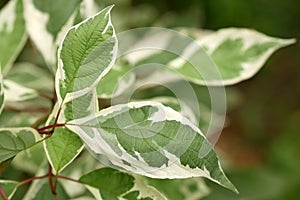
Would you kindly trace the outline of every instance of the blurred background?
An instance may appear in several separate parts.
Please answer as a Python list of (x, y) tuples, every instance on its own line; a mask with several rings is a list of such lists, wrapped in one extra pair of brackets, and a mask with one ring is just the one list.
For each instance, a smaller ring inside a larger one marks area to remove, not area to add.
[[(203, 199), (210, 200), (240, 199), (247, 200), (295, 200), (300, 198), (300, 61), (300, 46), (298, 42), (294, 45), (278, 50), (267, 62), (259, 73), (253, 78), (234, 86), (227, 87), (228, 109), (227, 118), (230, 123), (223, 131), (216, 147), (225, 163), (225, 170), (229, 177), (239, 190), (240, 194), (236, 195), (208, 181), (207, 182), (211, 189), (211, 194)], [(117, 18), (114, 22), (117, 26), (117, 32), (131, 28), (146, 26), (159, 26), (171, 28), (181, 26), (202, 28), (215, 30), (227, 27), (244, 27), (254, 29), (274, 37), (293, 38), (300, 39), (300, 8), (298, 0), (254, 0), (250, 1), (232, 0), (191, 0), (187, 1), (177, 0), (123, 0), (104, 2), (99, 0), (99, 4), (115, 4), (113, 16)]]
[[(209, 181), (207, 183), (211, 189), (211, 194), (203, 199), (208, 200), (236, 200), (297, 200), (300, 196), (300, 59), (300, 46), (298, 42), (294, 45), (278, 50), (267, 62), (259, 73), (253, 78), (234, 86), (227, 87), (228, 107), (227, 119), (231, 123), (224, 129), (216, 146), (218, 153), (224, 162), (227, 175), (240, 191), (239, 196)], [(178, 0), (97, 0), (101, 6), (116, 4), (113, 12), (114, 22), (117, 32), (132, 28), (150, 26), (159, 26), (171, 28), (182, 26), (210, 29), (215, 30), (227, 27), (244, 27), (254, 29), (271, 36), (286, 38), (295, 38), (300, 41), (300, 11), (299, 0), (253, 0), (249, 1), (233, 0), (190, 0), (186, 1)], [(0, 8), (8, 1), (0, 1)]]

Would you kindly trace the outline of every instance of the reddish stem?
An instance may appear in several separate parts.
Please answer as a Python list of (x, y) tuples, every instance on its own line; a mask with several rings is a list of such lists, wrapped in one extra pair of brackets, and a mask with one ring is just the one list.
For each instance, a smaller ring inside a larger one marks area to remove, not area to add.
[(53, 183), (53, 176), (51, 164), (49, 162), (48, 177), (50, 186), (52, 194), (55, 195), (56, 195), (56, 188), (54, 184)]
[(27, 179), (19, 183), (18, 183), (17, 187), (19, 187), (27, 183), (31, 182), (35, 180), (42, 179), (48, 177), (48, 174), (46, 174), (42, 176), (32, 177)]
[(62, 127), (66, 125), (64, 124), (51, 124), (53, 125), (49, 125), (41, 128), (36, 129), (39, 133), (43, 134), (47, 134), (47, 132), (50, 132), (45, 130), (49, 129), (53, 129), (52, 130), (56, 128), (57, 127)]
[(9, 199), (4, 192), (1, 186), (0, 189), (0, 194), (3, 199), (4, 200), (9, 200)]

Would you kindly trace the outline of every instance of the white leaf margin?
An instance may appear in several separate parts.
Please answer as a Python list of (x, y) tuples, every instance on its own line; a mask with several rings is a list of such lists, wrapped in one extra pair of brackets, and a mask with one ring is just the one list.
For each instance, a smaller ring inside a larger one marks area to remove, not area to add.
[(26, 0), (25, 7), (24, 15), (26, 23), (26, 28), (29, 36), (33, 41), (38, 50), (40, 51), (46, 62), (49, 65), (50, 69), (54, 71), (54, 66), (56, 62), (56, 55), (57, 49), (65, 34), (69, 27), (71, 27), (74, 21), (76, 15), (76, 11), (70, 16), (66, 24), (60, 30), (55, 41), (53, 35), (47, 31), (47, 27), (46, 26), (49, 19), (49, 15), (48, 14), (37, 9), (34, 5), (33, 0)]
[[(0, 180), (0, 184), (4, 184), (9, 183), (17, 184), (20, 182), (9, 180)], [(7, 194), (9, 199), (11, 199), (16, 191), (17, 190), (17, 186), (16, 186), (13, 191), (9, 194)]]
[[(164, 179), (171, 178), (178, 178), (205, 177), (221, 185), (226, 186), (210, 176), (210, 172), (204, 167), (204, 170), (197, 168), (192, 168), (181, 164), (179, 158), (165, 150), (162, 150), (166, 157), (171, 161), (171, 165), (166, 166), (164, 165), (158, 168), (149, 166), (146, 162), (142, 162), (143, 158), (138, 164), (140, 166), (129, 166), (124, 164), (121, 160), (125, 160), (130, 163), (136, 163), (137, 160), (124, 150), (120, 145), (118, 146), (122, 151), (122, 156), (118, 155), (111, 147), (111, 146), (104, 141), (99, 134), (95, 134), (95, 138), (91, 138), (80, 128), (80, 124), (84, 126), (84, 123), (94, 119), (100, 116), (104, 117), (114, 112), (120, 111), (124, 108), (137, 108), (145, 106), (154, 106), (159, 110), (147, 119), (155, 122), (159, 122), (169, 120), (177, 121), (184, 125), (186, 125), (202, 136), (205, 137), (198, 127), (196, 126), (186, 118), (176, 111), (157, 102), (147, 101), (141, 102), (131, 102), (127, 104), (121, 104), (104, 109), (93, 115), (83, 118), (70, 121), (66, 123), (66, 127), (81, 137), (88, 148), (96, 154), (101, 154), (104, 152), (108, 155), (111, 163), (115, 167), (120, 168), (133, 173), (152, 178)], [(220, 161), (218, 159), (218, 167), (221, 173), (226, 176), (221, 167)], [(234, 186), (230, 186), (233, 190), (237, 191)], [(137, 157), (142, 157), (138, 153)]]
[[(115, 5), (113, 5), (104, 9), (92, 16), (75, 25), (68, 29), (68, 30), (65, 34), (59, 46), (58, 51), (58, 68), (56, 72), (55, 81), (55, 87), (58, 100), (59, 104), (66, 103), (85, 94), (90, 91), (96, 89), (97, 85), (102, 78), (108, 73), (114, 64), (117, 57), (118, 49), (118, 41), (116, 36), (115, 29), (111, 21), (111, 11), (114, 6)], [(112, 27), (113, 33), (112, 37), (115, 41), (115, 44), (112, 51), (112, 59), (108, 66), (105, 69), (98, 77), (91, 86), (75, 92), (69, 93), (67, 93), (65, 98), (63, 100), (60, 94), (60, 85), (59, 87), (60, 81), (66, 80), (65, 79), (65, 75), (63, 67), (63, 63), (60, 57), (61, 52), (64, 40), (70, 30), (74, 29), (76, 30), (79, 26), (96, 17), (106, 11), (107, 11), (106, 15), (108, 15), (108, 22), (105, 29), (104, 30), (105, 33), (108, 27)]]
[[(1, 9), (0, 14), (0, 29), (2, 28), (3, 24), (7, 24), (8, 26), (8, 31), (12, 32), (11, 31), (15, 28), (13, 27), (16, 19), (16, 16), (15, 9), (18, 2), (17, 3), (18, 0), (12, 0), (8, 2), (8, 4), (3, 8), (5, 9)], [(17, 57), (23, 48), (26, 42), (28, 37), (26, 32), (24, 29), (24, 33), (23, 36), (19, 42), (18, 46), (15, 51), (15, 53), (11, 58), (6, 65), (7, 66), (0, 66), (1, 68), (4, 67), (4, 71), (2, 73), (5, 75), (9, 71)], [(23, 1), (23, 15), (24, 13), (24, 3)], [(10, 15), (13, 13), (15, 15)], [(25, 27), (26, 29), (26, 25), (24, 25)]]
[(247, 62), (243, 63), (243, 70), (239, 76), (234, 78), (220, 81), (219, 80), (215, 81), (207, 81), (205, 84), (205, 81), (194, 81), (202, 85), (219, 86), (228, 85), (232, 85), (252, 77), (261, 69), (269, 57), (277, 50), (281, 48), (292, 44), (296, 42), (296, 39), (282, 39), (268, 36), (264, 34), (254, 30), (245, 28), (224, 28), (212, 33), (197, 40), (198, 44), (203, 47), (205, 47), (205, 50), (208, 55), (211, 55), (218, 46), (224, 41), (228, 39), (242, 39), (244, 44), (244, 50), (256, 44), (270, 42), (278, 42), (278, 46), (271, 48), (265, 52), (257, 59), (252, 62)]

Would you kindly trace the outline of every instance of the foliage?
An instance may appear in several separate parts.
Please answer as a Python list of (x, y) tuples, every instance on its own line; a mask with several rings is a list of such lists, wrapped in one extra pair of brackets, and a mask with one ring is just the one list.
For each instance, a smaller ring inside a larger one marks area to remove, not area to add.
[[(188, 112), (183, 111), (182, 103), (171, 97), (167, 98), (163, 97), (115, 104), (119, 97), (133, 88), (139, 88), (143, 80), (160, 75), (164, 72), (164, 81), (179, 82), (178, 75), (186, 81), (197, 85), (221, 87), (231, 85), (252, 77), (262, 66), (275, 50), (293, 43), (294, 39), (281, 39), (267, 36), (252, 30), (237, 28), (223, 29), (215, 32), (186, 28), (177, 29), (180, 33), (163, 29), (149, 29), (130, 32), (131, 38), (122, 38), (124, 34), (116, 34), (111, 18), (112, 5), (96, 12), (97, 5), (91, 1), (11, 0), (0, 12), (0, 62), (1, 66), (0, 105), (1, 118), (0, 141), (0, 160), (2, 172), (12, 159), (14, 167), (34, 174), (33, 177), (20, 181), (0, 180), (0, 193), (3, 199), (11, 198), (21, 186), (33, 181), (24, 198), (29, 199), (94, 199), (200, 199), (209, 192), (201, 177), (204, 177), (228, 189), (237, 192), (235, 187), (226, 176), (213, 147), (207, 136), (208, 131), (202, 127), (202, 123), (209, 123), (209, 118), (201, 116), (197, 119), (197, 109), (188, 104)], [(42, 69), (32, 63), (17, 63), (16, 59), (26, 43), (28, 36), (45, 61)], [(160, 63), (166, 71), (158, 71), (157, 67), (140, 67), (148, 63)], [(77, 183), (78, 190), (68, 188), (64, 181)], [(218, 116), (205, 105), (207, 115)], [(172, 194), (166, 184), (176, 188), (176, 195)], [(89, 158), (90, 153), (106, 167)], [(147, 47), (156, 48), (156, 51), (148, 51)], [(148, 46), (149, 41), (156, 41)], [(183, 33), (190, 36), (182, 37)], [(56, 77), (53, 82), (51, 76)], [(85, 146), (89, 153), (84, 151)]]

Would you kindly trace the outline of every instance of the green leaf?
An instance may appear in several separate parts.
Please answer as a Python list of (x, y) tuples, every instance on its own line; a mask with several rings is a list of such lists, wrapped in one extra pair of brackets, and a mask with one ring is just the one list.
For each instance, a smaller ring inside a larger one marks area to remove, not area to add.
[(99, 191), (103, 200), (117, 200), (119, 199), (136, 200), (167, 199), (163, 195), (153, 188), (146, 185), (140, 177), (135, 177), (126, 173), (110, 168), (100, 168), (102, 169), (95, 170), (89, 173), (84, 175), (80, 178), (80, 182), (99, 189)]
[(121, 94), (129, 88), (134, 83), (135, 79), (135, 74), (129, 70), (131, 70), (131, 69), (128, 65), (124, 64), (115, 64), (103, 79), (98, 83), (97, 87), (97, 91), (98, 97), (103, 98), (112, 98), (117, 96)]
[(28, 149), (17, 154), (14, 158), (12, 164), (15, 168), (24, 172), (31, 174), (36, 174), (41, 164), (42, 162), (43, 164), (45, 160), (46, 162), (45, 153), (43, 150), (43, 146), (42, 143), (39, 143)]
[[(44, 142), (44, 147), (47, 154), (47, 157), (54, 170), (58, 173), (60, 172), (74, 160), (79, 154), (82, 150), (84, 146), (80, 138), (76, 134), (69, 130), (64, 127), (57, 127), (50, 138)], [(96, 112), (98, 108), (96, 92), (95, 90), (90, 92), (63, 105), (59, 118), (57, 123), (64, 123), (75, 118), (79, 118), (84, 117)], [(57, 114), (59, 109), (57, 104), (48, 120), (47, 125), (52, 124)]]
[(31, 147), (34, 145), (41, 139), (39, 134), (35, 129), (29, 128), (0, 128), (0, 162), (2, 162), (10, 158), (11, 158), (21, 151)]
[(12, 0), (0, 11), (0, 56), (1, 54), (0, 61), (0, 65), (2, 69), (3, 74), (7, 73), (20, 52), (25, 44), (27, 37), (25, 27), (25, 22), (23, 18), (23, 5), (22, 0)]
[(57, 61), (56, 56), (58, 47), (67, 29), (71, 27), (73, 23), (75, 16), (75, 12), (79, 6), (81, 0), (71, 0), (73, 1), (59, 0), (54, 1), (52, 0), (27, 0), (25, 6), (25, 18), (28, 32), (31, 39), (34, 43), (39, 51), (40, 51), (46, 62), (46, 63), (52, 67), (54, 67)]
[(12, 198), (12, 197), (15, 192), (17, 188), (16, 185), (17, 187), (18, 182), (9, 180), (0, 180), (0, 186), (9, 199)]
[[(59, 64), (56, 76), (56, 89), (58, 98), (60, 102), (69, 100), (77, 97), (83, 95), (94, 88), (100, 80), (111, 68), (115, 58), (117, 50), (117, 42), (113, 26), (112, 26), (110, 18), (110, 12), (113, 7), (107, 7), (95, 15), (80, 23), (70, 28), (59, 48)], [(67, 100), (64, 99), (68, 96)]]
[[(26, 195), (23, 199), (26, 200), (56, 200), (57, 198), (52, 194), (48, 180), (49, 179), (42, 179), (34, 182), (35, 183), (39, 183), (32, 185), (35, 187), (31, 187), (28, 191)], [(58, 196), (60, 200), (69, 200), (70, 198), (60, 183), (61, 182), (58, 182), (56, 191)]]
[(2, 71), (0, 67), (0, 116), (4, 107), (4, 90), (3, 79), (2, 74), (1, 70)]
[(104, 164), (138, 174), (154, 178), (176, 178), (205, 177), (229, 189), (236, 191), (235, 187), (231, 183), (227, 178), (221, 168), (220, 164), (212, 146), (198, 128), (180, 114), (172, 109), (155, 102), (132, 102), (132, 103), (114, 106), (87, 117), (67, 122), (66, 127), (79, 135), (93, 155)]
[(205, 196), (207, 196), (210, 192), (203, 179), (199, 178), (179, 179), (152, 179), (148, 178), (147, 180), (147, 184), (154, 187), (164, 195), (166, 196), (168, 200), (183, 200), (181, 199), (190, 200), (197, 200), (201, 199)]
[(5, 80), (4, 81), (4, 85), (5, 101), (9, 101), (14, 102), (23, 101), (37, 97), (38, 95), (37, 91), (33, 89), (22, 86), (17, 83), (7, 79)]
[[(192, 63), (202, 63), (197, 61), (197, 57), (202, 54), (200, 49), (194, 51), (195, 47), (192, 45), (187, 47), (183, 52), (190, 52), (186, 57), (187, 61), (182, 58), (177, 58), (172, 61), (166, 66), (182, 74), (189, 80), (198, 84), (205, 85), (231, 85), (250, 78), (256, 74), (273, 52), (282, 47), (284, 47), (294, 43), (295, 39), (281, 39), (267, 36), (261, 33), (251, 30), (240, 28), (228, 28), (226, 29), (222, 29), (214, 33), (212, 33), (201, 38), (197, 38), (199, 44), (203, 49), (211, 58), (216, 65), (216, 66), (207, 66), (198, 68), (198, 66), (193, 66)], [(208, 73), (209, 67), (217, 68), (220, 74), (220, 79), (218, 74), (212, 74)], [(205, 77), (206, 72), (209, 76)], [(205, 74), (203, 79), (202, 73)], [(203, 63), (204, 66), (207, 63)]]
[(79, 137), (75, 134), (69, 130), (63, 127), (58, 127), (53, 134), (50, 139), (49, 139), (44, 143), (48, 159), (54, 170), (58, 173), (61, 171), (74, 160), (84, 147)]

